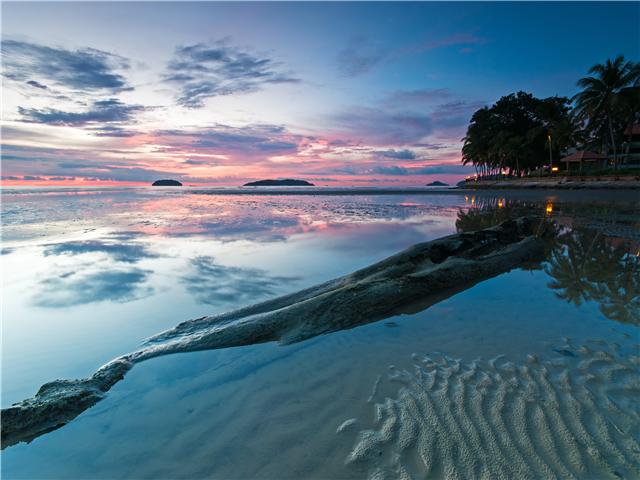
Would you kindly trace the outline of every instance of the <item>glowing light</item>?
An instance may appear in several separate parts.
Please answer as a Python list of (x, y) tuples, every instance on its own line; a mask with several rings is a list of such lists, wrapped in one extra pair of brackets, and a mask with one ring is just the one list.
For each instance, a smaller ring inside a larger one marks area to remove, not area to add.
[(499, 202), (499, 207), (502, 207), (503, 205), (503, 203), (501, 202)]
[(553, 211), (552, 206), (552, 204), (549, 204), (546, 209), (547, 214), (548, 213), (551, 213)]
[(553, 166), (552, 171), (556, 172), (554, 171), (558, 171), (558, 167), (554, 167)]

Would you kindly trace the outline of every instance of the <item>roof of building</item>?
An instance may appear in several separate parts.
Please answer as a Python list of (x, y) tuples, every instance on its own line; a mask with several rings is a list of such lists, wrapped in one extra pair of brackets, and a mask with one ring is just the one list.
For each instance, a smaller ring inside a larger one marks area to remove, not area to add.
[(587, 150), (583, 150), (575, 153), (560, 160), (565, 162), (578, 161), (582, 160), (583, 161), (591, 160), (606, 159), (607, 157), (603, 155)]

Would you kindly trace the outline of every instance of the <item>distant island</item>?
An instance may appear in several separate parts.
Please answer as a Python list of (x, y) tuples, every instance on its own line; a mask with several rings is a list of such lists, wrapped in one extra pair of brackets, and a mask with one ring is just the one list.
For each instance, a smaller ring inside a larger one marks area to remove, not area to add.
[(248, 183), (243, 186), (314, 186), (314, 184), (301, 180), (286, 179), (284, 180), (274, 180), (268, 179), (270, 180), (262, 180)]
[(175, 180), (165, 179), (161, 180), (159, 180), (154, 182), (151, 186), (182, 186), (182, 183), (179, 182)]
[(431, 183), (426, 185), (427, 186), (450, 186), (447, 184), (443, 183), (439, 181), (435, 181)]

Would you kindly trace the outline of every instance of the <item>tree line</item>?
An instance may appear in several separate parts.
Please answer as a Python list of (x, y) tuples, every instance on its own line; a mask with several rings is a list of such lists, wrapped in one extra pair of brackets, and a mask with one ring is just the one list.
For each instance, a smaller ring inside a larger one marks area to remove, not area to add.
[(632, 126), (640, 121), (640, 62), (626, 61), (622, 54), (613, 60), (609, 59), (603, 64), (596, 64), (588, 72), (591, 76), (578, 80), (577, 85), (582, 90), (571, 98), (557, 96), (540, 99), (522, 91), (503, 97), (491, 107), (486, 106), (473, 114), (466, 135), (463, 139), (462, 160), (463, 165), (472, 164), (480, 177), (496, 178), (508, 169), (508, 177), (520, 177), (538, 168), (560, 166), (552, 159), (567, 155), (570, 148), (600, 152), (613, 150), (614, 159), (613, 168), (618, 170), (618, 145), (623, 144), (626, 130), (629, 134), (625, 157), (628, 165), (630, 151)]

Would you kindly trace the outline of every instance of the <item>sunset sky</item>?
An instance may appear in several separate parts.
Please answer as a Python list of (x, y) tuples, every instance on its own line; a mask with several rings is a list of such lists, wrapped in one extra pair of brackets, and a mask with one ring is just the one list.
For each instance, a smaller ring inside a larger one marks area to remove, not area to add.
[(455, 183), (475, 170), (460, 165), (461, 140), (474, 111), (520, 89), (539, 97), (556, 95), (573, 96), (578, 90), (575, 84), (594, 65), (620, 54), (633, 61), (639, 61), (640, 2), (410, 2), (406, 3), (370, 2), (2, 2), (2, 185), (147, 185), (157, 179), (172, 178), (189, 185), (236, 185), (265, 178), (299, 178), (320, 185), (422, 185), (433, 180)]

